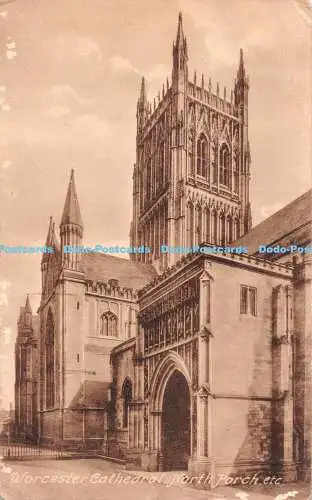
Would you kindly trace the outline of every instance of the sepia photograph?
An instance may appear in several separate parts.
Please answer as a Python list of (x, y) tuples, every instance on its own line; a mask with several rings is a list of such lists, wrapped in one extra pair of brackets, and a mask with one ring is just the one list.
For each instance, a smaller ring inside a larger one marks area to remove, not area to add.
[(312, 200), (311, 177), (312, 143), (312, 0), (0, 0), (0, 500), (67, 499), (218, 500), (312, 500)]

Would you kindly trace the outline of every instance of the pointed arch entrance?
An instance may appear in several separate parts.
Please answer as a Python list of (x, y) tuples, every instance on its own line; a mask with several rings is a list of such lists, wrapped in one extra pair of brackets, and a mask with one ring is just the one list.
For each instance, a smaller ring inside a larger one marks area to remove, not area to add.
[(191, 427), (192, 401), (190, 389), (191, 385), (189, 373), (184, 361), (177, 353), (170, 351), (157, 366), (153, 374), (150, 387), (150, 395), (149, 404), (150, 408), (149, 429), (149, 451), (159, 456), (157, 470), (170, 470), (187, 469), (187, 465), (191, 452)]
[(179, 371), (175, 370), (167, 382), (164, 394), (162, 412), (162, 449), (164, 470), (170, 470), (187, 469), (188, 460), (190, 456), (190, 437), (191, 433), (190, 424), (191, 420), (190, 415), (190, 394), (187, 382), (183, 374)]

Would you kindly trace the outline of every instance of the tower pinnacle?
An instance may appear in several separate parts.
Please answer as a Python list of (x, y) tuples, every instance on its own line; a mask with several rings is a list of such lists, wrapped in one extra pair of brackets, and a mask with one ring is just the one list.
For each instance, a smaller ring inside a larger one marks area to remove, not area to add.
[(144, 77), (142, 77), (141, 83), (140, 94), (137, 105), (137, 129), (139, 134), (142, 131), (148, 115), (148, 105), (146, 87), (146, 82)]
[(180, 74), (184, 73), (184, 74), (187, 79), (187, 65), (188, 55), (186, 38), (184, 35), (182, 13), (180, 12), (179, 14), (176, 40), (173, 44), (173, 71), (172, 75), (174, 81), (174, 75)]
[(27, 294), (25, 306), (25, 313), (28, 313), (32, 314), (32, 312), (30, 304), (29, 294)]
[(51, 246), (52, 239), (53, 227), (53, 220), (51, 215), (49, 221), (49, 226), (47, 235), (46, 240), (46, 247)]
[(244, 59), (243, 49), (241, 47), (240, 52), (240, 58), (238, 70), (237, 75), (237, 81), (247, 81), (247, 77), (245, 68)]
[(146, 85), (145, 78), (143, 75), (141, 82), (140, 96), (139, 100), (141, 104), (146, 103), (147, 99), (146, 94)]
[(24, 311), (24, 326), (28, 328), (31, 328), (32, 324), (32, 310), (30, 304), (29, 296), (27, 293), (27, 296)]
[(184, 45), (185, 39), (183, 29), (183, 23), (182, 14), (180, 10), (179, 15), (178, 21), (178, 25), (176, 41), (175, 47), (183, 47)]
[(77, 193), (75, 183), (74, 170), (72, 170), (66, 197), (60, 228), (61, 243), (62, 263), (64, 269), (70, 269), (76, 271), (80, 271), (80, 265), (81, 255), (70, 253), (65, 252), (65, 247), (70, 246), (78, 246), (82, 245), (83, 231), (83, 224), (81, 216)]
[(83, 228), (83, 224), (81, 215), (77, 193), (75, 183), (74, 170), (72, 169), (67, 193), (61, 222), (61, 226), (68, 224), (73, 224), (82, 228)]

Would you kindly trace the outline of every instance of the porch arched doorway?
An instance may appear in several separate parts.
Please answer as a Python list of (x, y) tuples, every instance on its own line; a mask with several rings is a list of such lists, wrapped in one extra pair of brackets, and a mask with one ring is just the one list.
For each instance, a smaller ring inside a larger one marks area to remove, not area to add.
[(175, 370), (168, 380), (164, 391), (162, 413), (162, 444), (163, 462), (164, 470), (183, 470), (187, 469), (187, 464), (190, 453), (191, 425), (190, 398), (190, 393), (188, 383), (181, 371)]

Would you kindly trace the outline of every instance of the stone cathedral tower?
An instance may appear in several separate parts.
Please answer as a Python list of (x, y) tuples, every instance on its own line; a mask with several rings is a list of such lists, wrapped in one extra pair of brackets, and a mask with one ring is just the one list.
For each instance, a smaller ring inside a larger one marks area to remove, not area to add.
[(242, 50), (233, 90), (228, 95), (226, 89), (220, 94), (219, 83), (213, 92), (210, 79), (206, 84), (203, 75), (198, 83), (196, 76), (190, 81), (188, 73), (188, 46), (184, 35), (182, 17), (180, 12), (177, 34), (173, 49), (172, 83), (167, 82), (152, 105), (147, 101), (146, 84), (143, 77), (137, 108), (137, 156), (133, 174), (133, 219), (131, 227), (131, 246), (147, 245), (153, 249), (150, 254), (133, 254), (132, 258), (155, 265), (160, 272), (173, 263), (182, 255), (160, 253), (161, 244), (179, 247), (190, 247), (204, 242), (208, 244), (227, 244), (251, 230), (251, 210), (249, 198), (250, 164), (250, 151), (248, 137), (248, 98), (249, 84), (245, 69)]

